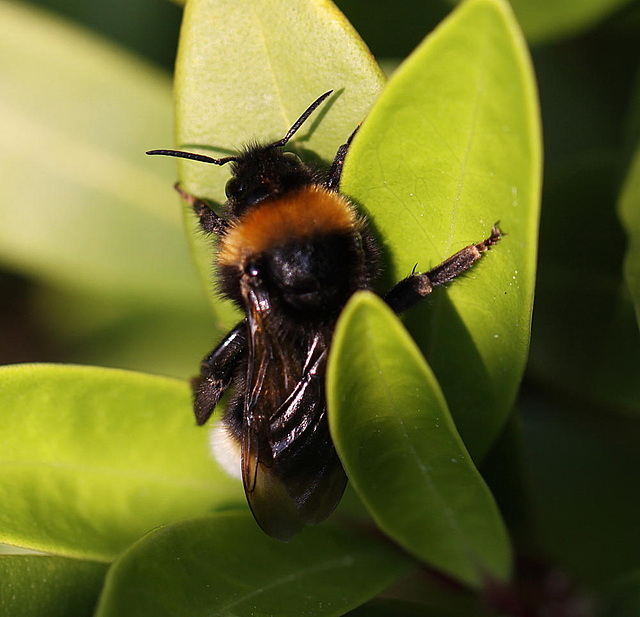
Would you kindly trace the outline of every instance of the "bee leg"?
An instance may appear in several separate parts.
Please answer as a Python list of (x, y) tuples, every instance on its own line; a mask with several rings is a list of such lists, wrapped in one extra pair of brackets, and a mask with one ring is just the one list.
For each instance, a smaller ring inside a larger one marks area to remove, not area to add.
[(337, 191), (339, 186), (344, 162), (348, 150), (353, 139), (360, 127), (360, 125), (358, 125), (345, 144), (341, 145), (337, 152), (328, 174), (325, 184), (326, 188), (333, 191)]
[(467, 270), (487, 251), (499, 241), (503, 235), (496, 222), (492, 229), (491, 235), (483, 241), (477, 244), (469, 245), (426, 273), (413, 274), (399, 282), (385, 294), (384, 300), (394, 311), (399, 314), (410, 308), (433, 291), (433, 288), (448, 283)]
[(225, 219), (216, 214), (206, 202), (182, 190), (179, 183), (174, 184), (175, 190), (180, 194), (181, 198), (187, 202), (193, 209), (199, 219), (201, 227), (205, 232), (220, 235), (226, 230), (227, 222)]
[(194, 395), (194, 411), (198, 425), (204, 424), (210, 417), (215, 407), (226, 390), (231, 384), (235, 370), (240, 360), (247, 352), (246, 324), (244, 319), (223, 339), (213, 351), (204, 358), (201, 364), (201, 375), (192, 380), (192, 387)]

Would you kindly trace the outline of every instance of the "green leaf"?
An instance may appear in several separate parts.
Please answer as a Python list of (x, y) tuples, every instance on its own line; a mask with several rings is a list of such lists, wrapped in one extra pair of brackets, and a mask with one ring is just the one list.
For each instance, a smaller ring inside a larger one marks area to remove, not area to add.
[(435, 378), (412, 339), (385, 303), (370, 292), (359, 292), (350, 301), (339, 320), (332, 346), (327, 378), (327, 393), (331, 433), (349, 479), (381, 529), (407, 550), (439, 570), (477, 588), (489, 577), (505, 580), (509, 575), (511, 555), (508, 537), (493, 497), (472, 462), (457, 432)]
[(340, 615), (378, 594), (406, 569), (408, 561), (387, 544), (327, 526), (306, 530), (287, 545), (264, 535), (250, 515), (228, 512), (201, 519), (187, 521), (162, 528), (146, 536), (129, 549), (113, 566), (107, 578), (96, 617), (187, 615), (191, 617), (218, 615), (242, 617), (320, 615)]
[(189, 387), (184, 382), (117, 370), (55, 365), (15, 365), (0, 369), (0, 396), (4, 429), (0, 438), (0, 541), (58, 554), (108, 561), (148, 530), (160, 524), (209, 512), (214, 508), (245, 501), (239, 483), (227, 477), (209, 457), (207, 431), (196, 427), (192, 416)]
[(0, 259), (7, 267), (58, 286), (121, 299), (131, 304), (143, 302), (173, 307), (202, 303), (203, 299), (182, 233), (178, 198), (170, 187), (175, 179), (172, 163), (144, 156), (145, 150), (171, 141), (171, 85), (167, 75), (121, 51), (89, 33), (23, 4), (4, 2), (0, 6), (0, 54), (11, 61), (3, 63), (3, 90), (0, 108), (4, 126), (0, 134), (0, 166), (3, 170), (0, 206)]
[(0, 557), (0, 614), (4, 616), (19, 617), (90, 617), (93, 612), (107, 568), (106, 564), (40, 555), (13, 555)]
[(620, 198), (618, 206), (619, 215), (625, 228), (628, 240), (628, 248), (624, 266), (624, 271), (628, 287), (632, 295), (639, 327), (640, 325), (640, 147), (636, 153), (627, 176)]
[[(228, 154), (252, 140), (271, 141), (282, 137), (303, 111), (322, 93), (334, 89), (334, 95), (295, 138), (292, 146), (305, 158), (330, 163), (339, 147), (364, 117), (383, 85), (383, 76), (366, 47), (341, 13), (328, 0), (311, 0), (302, 4), (279, 0), (253, 1), (191, 0), (186, 6), (176, 70), (176, 100), (177, 144), (180, 148), (203, 151), (213, 156)], [(219, 203), (224, 200), (224, 185), (229, 175), (228, 168), (180, 160), (180, 177), (186, 191)], [(187, 219), (194, 232), (190, 235), (200, 273), (207, 287), (211, 289), (211, 241), (203, 241), (202, 234), (195, 231), (194, 217), (189, 212)], [(212, 295), (217, 313), (225, 317), (228, 326), (235, 319), (228, 304), (221, 307), (220, 300)]]
[(426, 271), (463, 247), (486, 238), (497, 220), (508, 235), (466, 276), (433, 293), (428, 302), (409, 313), (407, 323), (424, 352), (439, 381), (463, 439), (474, 458), (481, 458), (495, 438), (512, 407), (526, 361), (534, 289), (541, 175), (541, 147), (537, 98), (530, 59), (514, 19), (506, 4), (498, 0), (468, 0), (434, 31), (396, 72), (357, 135), (345, 165), (342, 190), (361, 204), (384, 241), (392, 277), (386, 280), (388, 285), (410, 274), (415, 265)]

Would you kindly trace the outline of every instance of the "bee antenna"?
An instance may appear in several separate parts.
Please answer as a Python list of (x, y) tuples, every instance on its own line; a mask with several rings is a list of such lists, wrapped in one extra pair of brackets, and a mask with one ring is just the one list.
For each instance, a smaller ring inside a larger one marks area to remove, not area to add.
[(238, 160), (238, 156), (230, 156), (218, 159), (204, 155), (188, 152), (173, 150), (152, 150), (145, 153), (148, 155), (157, 155), (168, 156), (187, 159), (202, 162), (218, 165), (221, 165)]
[(293, 136), (309, 117), (323, 101), (333, 93), (333, 90), (329, 90), (323, 94), (311, 104), (292, 126), (283, 138), (269, 145), (268, 148), (272, 148), (283, 147)]

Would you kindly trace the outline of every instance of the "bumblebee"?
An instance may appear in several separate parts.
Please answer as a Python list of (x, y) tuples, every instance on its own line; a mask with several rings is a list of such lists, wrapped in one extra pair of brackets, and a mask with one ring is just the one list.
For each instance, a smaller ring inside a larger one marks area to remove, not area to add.
[[(248, 503), (258, 524), (269, 535), (285, 542), (305, 525), (315, 525), (329, 516), (341, 499), (347, 479), (330, 437), (326, 412), (325, 377), (328, 352), (336, 322), (347, 301), (357, 290), (371, 289), (379, 272), (378, 259), (380, 249), (364, 218), (358, 214), (352, 202), (338, 191), (344, 160), (356, 130), (339, 149), (327, 174), (313, 168), (283, 149), (312, 113), (333, 91), (328, 91), (309, 106), (282, 139), (268, 144), (251, 144), (232, 156), (221, 158), (174, 150), (152, 150), (148, 154), (179, 157), (216, 165), (230, 165), (231, 176), (227, 184), (223, 215), (215, 212), (206, 202), (175, 187), (196, 213), (203, 231), (218, 239), (215, 262), (219, 292), (236, 303), (245, 316), (201, 363), (201, 373), (193, 382), (195, 417), (199, 425), (206, 423), (227, 388), (234, 390), (215, 431), (214, 453), (228, 469), (227, 454), (235, 455), (234, 469), (239, 469)], [(397, 314), (407, 310), (438, 287), (449, 282), (468, 269), (502, 237), (497, 223), (486, 240), (466, 247), (428, 272), (410, 274), (382, 297)]]

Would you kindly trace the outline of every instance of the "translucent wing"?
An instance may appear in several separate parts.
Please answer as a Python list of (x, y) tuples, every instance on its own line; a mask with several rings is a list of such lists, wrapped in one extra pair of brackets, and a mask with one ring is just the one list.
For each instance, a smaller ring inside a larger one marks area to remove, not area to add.
[(243, 483), (249, 504), (257, 521), (267, 534), (286, 541), (306, 524), (315, 524), (323, 520), (334, 510), (345, 488), (346, 477), (331, 441), (327, 422), (324, 386), (328, 342), (322, 334), (303, 336), (279, 332), (270, 319), (264, 303), (255, 301), (247, 319), (249, 351), (241, 446)]

